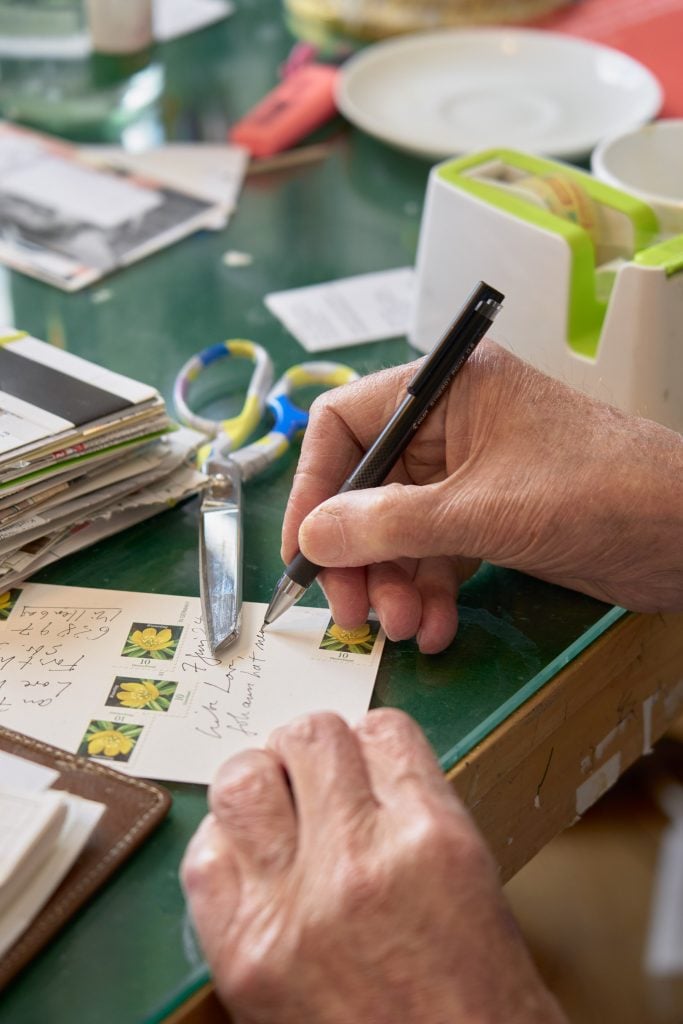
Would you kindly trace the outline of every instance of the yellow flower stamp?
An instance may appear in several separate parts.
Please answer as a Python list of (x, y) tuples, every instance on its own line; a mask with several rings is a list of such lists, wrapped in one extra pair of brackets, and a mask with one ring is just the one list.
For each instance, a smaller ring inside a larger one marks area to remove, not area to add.
[(0, 620), (4, 620), (8, 619), (18, 599), (22, 592), (21, 589), (10, 589), (0, 593)]
[(379, 631), (379, 622), (370, 621), (355, 629), (346, 630), (337, 625), (331, 618), (318, 649), (330, 651), (357, 654), (371, 654)]
[(172, 660), (175, 656), (182, 631), (182, 627), (156, 624), (133, 623), (122, 651), (122, 657), (143, 658), (159, 660)]
[(167, 712), (179, 683), (173, 681), (145, 679), (116, 676), (105, 705), (118, 708), (137, 709), (161, 712)]
[(142, 732), (143, 726), (131, 723), (117, 723), (100, 720), (92, 720), (89, 725), (77, 752), (79, 754), (111, 761), (125, 762), (129, 761)]

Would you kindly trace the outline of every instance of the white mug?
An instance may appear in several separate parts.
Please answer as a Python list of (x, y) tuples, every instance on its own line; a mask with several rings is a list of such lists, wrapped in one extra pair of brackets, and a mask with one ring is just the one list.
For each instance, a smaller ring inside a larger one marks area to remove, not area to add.
[(599, 143), (592, 154), (591, 165), (594, 175), (605, 182), (642, 199), (650, 205), (658, 216), (662, 233), (683, 233), (683, 118), (659, 120), (629, 132), (609, 137)]

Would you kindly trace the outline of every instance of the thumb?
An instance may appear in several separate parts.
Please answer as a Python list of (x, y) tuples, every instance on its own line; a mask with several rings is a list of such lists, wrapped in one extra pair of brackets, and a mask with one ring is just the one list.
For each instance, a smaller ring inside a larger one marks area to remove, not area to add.
[(457, 553), (454, 542), (458, 532), (458, 524), (445, 519), (444, 510), (448, 505), (441, 484), (417, 486), (394, 483), (375, 488), (350, 492), (332, 497), (314, 509), (301, 523), (298, 538), (300, 550), (310, 560), (324, 567), (354, 567), (406, 557), (417, 558)]

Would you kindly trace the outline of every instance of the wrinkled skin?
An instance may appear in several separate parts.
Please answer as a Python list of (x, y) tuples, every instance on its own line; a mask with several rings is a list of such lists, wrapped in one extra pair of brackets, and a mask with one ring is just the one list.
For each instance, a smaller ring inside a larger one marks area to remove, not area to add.
[[(188, 848), (182, 874), (190, 908), (219, 993), (239, 1024), (561, 1024), (562, 1015), (540, 981), (504, 904), (491, 857), (466, 812), (446, 784), (418, 727), (399, 711), (372, 711), (355, 731), (329, 714), (308, 717), (276, 732), (265, 749), (246, 752), (227, 761), (210, 790), (210, 812)], [(683, 607), (683, 440), (672, 432), (579, 395), (535, 371), (491, 342), (483, 343), (415, 437), (385, 487), (335, 497), (336, 492), (402, 399), (415, 365), (388, 370), (324, 396), (314, 406), (283, 528), (283, 558), (290, 561), (297, 548), (327, 570), (321, 576), (338, 625), (358, 627), (373, 605), (391, 639), (416, 637), (422, 652), (437, 652), (449, 644), (457, 630), (456, 589), (482, 558), (639, 610), (673, 610)]]
[(538, 372), (493, 342), (484, 341), (421, 427), (384, 487), (336, 496), (336, 492), (402, 400), (417, 363), (384, 371), (321, 396), (314, 404), (284, 522), (282, 556), (287, 563), (299, 547), (312, 561), (329, 568), (320, 577), (338, 625), (352, 629), (364, 621), (372, 605), (391, 640), (415, 637), (422, 652), (434, 653), (449, 645), (457, 629), (456, 589), (482, 558), (638, 611), (683, 610), (683, 440), (677, 433), (584, 396)]
[(275, 732), (266, 748), (235, 755), (220, 771), (210, 791), (210, 812), (189, 846), (181, 874), (194, 920), (218, 992), (237, 1024), (560, 1024), (565, 1020), (539, 980), (502, 897), (492, 859), (468, 815), (444, 779), (419, 728), (401, 712), (385, 709), (371, 712), (354, 732), (331, 713), (307, 717)]

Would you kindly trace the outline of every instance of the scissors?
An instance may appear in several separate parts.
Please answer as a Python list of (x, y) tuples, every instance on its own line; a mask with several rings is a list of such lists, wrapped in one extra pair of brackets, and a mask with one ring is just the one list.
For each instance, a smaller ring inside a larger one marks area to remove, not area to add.
[[(270, 356), (260, 344), (244, 339), (233, 339), (205, 348), (185, 363), (176, 377), (173, 397), (177, 416), (183, 422), (214, 439), (199, 452), (200, 468), (208, 478), (200, 509), (200, 590), (203, 616), (209, 644), (214, 654), (232, 644), (240, 634), (242, 597), (242, 485), (279, 460), (289, 449), (296, 435), (306, 429), (309, 413), (292, 402), (293, 391), (312, 385), (329, 388), (357, 379), (359, 374), (344, 364), (322, 361), (291, 365), (273, 385), (274, 370)], [(225, 358), (247, 358), (255, 364), (241, 411), (236, 417), (220, 421), (204, 418), (191, 410), (188, 404), (188, 393), (191, 385), (206, 368)], [(247, 445), (247, 440), (257, 427), (267, 409), (274, 421), (268, 433)]]

